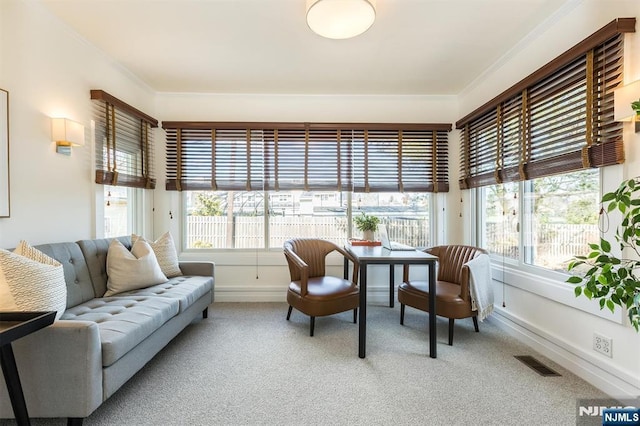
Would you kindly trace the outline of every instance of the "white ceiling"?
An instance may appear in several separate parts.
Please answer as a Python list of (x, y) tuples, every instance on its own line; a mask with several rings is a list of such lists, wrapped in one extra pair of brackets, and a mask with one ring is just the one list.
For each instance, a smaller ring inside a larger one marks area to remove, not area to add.
[(39, 0), (43, 5), (87, 40), (159, 92), (306, 94), (458, 94), (527, 34), (569, 0), (377, 0), (377, 20), (364, 35), (348, 40), (325, 39), (311, 32), (305, 21), (305, 0)]

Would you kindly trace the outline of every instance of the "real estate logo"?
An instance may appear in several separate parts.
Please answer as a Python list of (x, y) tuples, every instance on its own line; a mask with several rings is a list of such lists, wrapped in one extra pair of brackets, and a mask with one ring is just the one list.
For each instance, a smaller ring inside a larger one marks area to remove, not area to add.
[(640, 426), (640, 399), (632, 400), (600, 399), (578, 399), (576, 406), (576, 426)]

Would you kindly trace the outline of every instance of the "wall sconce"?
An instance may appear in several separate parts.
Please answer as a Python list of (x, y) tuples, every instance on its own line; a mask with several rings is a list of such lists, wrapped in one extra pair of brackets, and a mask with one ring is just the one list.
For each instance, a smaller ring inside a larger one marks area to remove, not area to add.
[(617, 121), (624, 122), (635, 121), (635, 132), (640, 132), (640, 122), (637, 118), (636, 112), (631, 108), (631, 103), (640, 100), (640, 80), (623, 86), (614, 91), (614, 120)]
[(85, 142), (84, 131), (84, 126), (77, 122), (64, 118), (52, 118), (52, 138), (56, 145), (56, 152), (65, 155), (71, 155), (71, 146), (83, 146)]

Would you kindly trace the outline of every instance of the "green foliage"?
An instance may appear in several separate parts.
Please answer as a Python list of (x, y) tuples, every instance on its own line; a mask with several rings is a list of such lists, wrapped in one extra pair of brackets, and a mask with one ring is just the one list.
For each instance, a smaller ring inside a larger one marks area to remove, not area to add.
[(193, 248), (213, 248), (213, 244), (209, 242), (205, 242), (201, 240), (198, 240), (193, 243)]
[(598, 215), (597, 208), (594, 208), (595, 200), (583, 199), (579, 199), (570, 202), (567, 207), (566, 215), (566, 220), (568, 224), (595, 224), (598, 220)]
[(363, 212), (360, 216), (356, 216), (352, 219), (355, 224), (357, 229), (361, 231), (376, 231), (379, 223), (380, 223), (380, 219), (377, 217), (372, 215), (368, 215)]
[(196, 194), (196, 207), (192, 213), (192, 215), (197, 216), (219, 216), (223, 215), (223, 210), (221, 206), (221, 200), (217, 195), (204, 192)]
[(627, 310), (629, 319), (636, 331), (640, 331), (640, 281), (638, 276), (640, 272), (640, 200), (638, 196), (640, 191), (640, 178), (634, 178), (623, 182), (616, 191), (604, 194), (602, 200), (608, 213), (617, 210), (622, 214), (622, 220), (616, 231), (615, 239), (621, 251), (632, 252), (634, 259), (619, 258), (611, 252), (612, 248), (611, 242), (601, 238), (599, 243), (588, 244), (591, 250), (587, 256), (576, 256), (567, 269), (571, 270), (579, 266), (589, 268), (583, 276), (572, 276), (566, 281), (576, 285), (575, 290), (576, 297), (583, 295), (590, 299), (599, 300), (600, 309), (606, 307), (613, 312), (616, 305)]
[(638, 101), (632, 102), (631, 107), (632, 105), (632, 108), (635, 112), (636, 114), (640, 115), (640, 98)]

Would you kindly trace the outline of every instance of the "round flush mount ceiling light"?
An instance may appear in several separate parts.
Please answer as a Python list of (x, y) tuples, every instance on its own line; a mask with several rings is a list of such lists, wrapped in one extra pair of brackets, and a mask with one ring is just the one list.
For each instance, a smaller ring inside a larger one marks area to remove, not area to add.
[(332, 39), (345, 39), (354, 37), (363, 33), (371, 27), (375, 20), (376, 15), (375, 6), (375, 0), (307, 0), (307, 12), (306, 16), (308, 26), (316, 33), (321, 36)]

